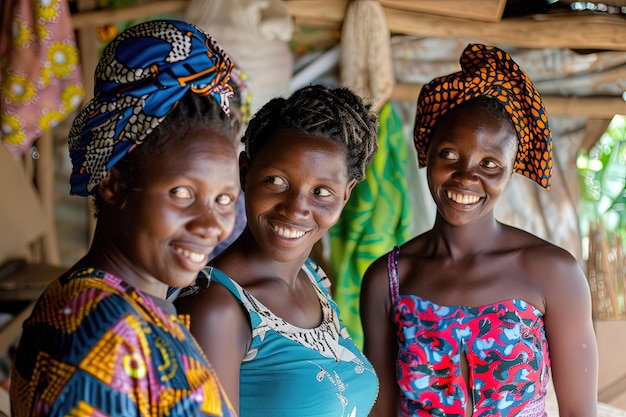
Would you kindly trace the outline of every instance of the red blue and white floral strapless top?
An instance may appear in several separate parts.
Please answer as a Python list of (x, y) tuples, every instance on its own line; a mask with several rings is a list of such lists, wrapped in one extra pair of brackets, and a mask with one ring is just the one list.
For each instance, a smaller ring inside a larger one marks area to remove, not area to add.
[[(389, 255), (389, 272), (391, 293), (396, 324), (399, 350), (396, 364), (400, 393), (399, 416), (406, 417), (411, 416), (464, 417), (469, 394), (473, 404), (473, 417), (493, 416), (545, 417), (545, 397), (550, 363), (542, 313), (525, 301), (512, 299), (478, 307), (454, 306), (442, 306), (413, 295), (399, 295), (396, 258), (399, 251), (396, 247)], [(461, 367), (461, 355), (466, 357), (469, 368), (469, 388), (463, 377)]]

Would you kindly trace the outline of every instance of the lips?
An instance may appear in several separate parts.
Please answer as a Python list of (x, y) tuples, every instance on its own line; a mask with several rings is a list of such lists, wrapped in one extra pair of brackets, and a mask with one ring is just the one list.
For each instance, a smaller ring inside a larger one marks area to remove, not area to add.
[(474, 204), (480, 200), (480, 197), (472, 195), (461, 194), (452, 192), (450, 191), (446, 191), (446, 196), (451, 200), (459, 204), (467, 205)]

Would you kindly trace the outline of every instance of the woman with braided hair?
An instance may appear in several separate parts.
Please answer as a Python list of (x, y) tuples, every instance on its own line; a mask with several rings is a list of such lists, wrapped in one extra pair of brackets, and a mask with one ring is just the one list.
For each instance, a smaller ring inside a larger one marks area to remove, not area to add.
[(515, 171), (549, 190), (551, 183), (551, 134), (542, 100), (529, 78), (507, 53), (494, 47), (472, 44), (463, 51), (460, 72), (434, 79), (422, 89), (418, 100), (414, 136), (420, 166), (426, 166), (429, 189), (438, 209), (433, 228), (375, 261), (365, 273), (361, 295), (361, 312), (365, 338), (364, 349), (380, 377), (380, 394), (371, 416), (443, 416), (545, 417), (546, 384), (551, 369), (561, 417), (593, 417), (597, 415), (597, 351), (592, 323), (590, 291), (580, 266), (568, 252), (531, 234), (495, 220), (493, 208)]
[(309, 257), (312, 248), (337, 220), (357, 181), (364, 179), (366, 167), (377, 149), (377, 116), (349, 89), (311, 86), (296, 91), (289, 99), (277, 98), (270, 101), (251, 119), (244, 136), (245, 150), (240, 156), (240, 178), (244, 193), (248, 223), (241, 236), (228, 248), (213, 260), (205, 272), (206, 280), (183, 292), (177, 300), (179, 311), (190, 315), (191, 329), (216, 371), (235, 407), (241, 417), (286, 416), (367, 416), (377, 394), (377, 378), (371, 365), (358, 349), (339, 320), (339, 312), (329, 293), (329, 281), (324, 272)]
[(239, 194), (237, 157), (232, 142), (240, 132), (239, 122), (229, 116), (228, 97), (233, 93), (228, 81), (234, 64), (212, 38), (186, 22), (167, 20), (143, 22), (124, 31), (107, 46), (96, 69), (94, 97), (73, 121), (68, 143), (73, 169), (70, 179), (71, 194), (95, 198), (97, 225), (87, 254), (44, 291), (23, 327), (12, 372), (10, 391), (13, 416), (235, 416), (231, 406), (213, 370), (183, 321), (179, 321), (173, 304), (165, 300), (168, 287), (188, 287), (207, 262), (209, 253), (233, 230), (236, 198)]

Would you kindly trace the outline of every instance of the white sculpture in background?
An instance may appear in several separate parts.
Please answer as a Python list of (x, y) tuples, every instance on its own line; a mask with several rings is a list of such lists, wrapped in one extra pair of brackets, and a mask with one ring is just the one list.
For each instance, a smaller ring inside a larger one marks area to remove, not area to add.
[(251, 115), (270, 99), (279, 96), (288, 96), (290, 92), (289, 85), (293, 71), (293, 56), (288, 45), (294, 30), (294, 24), (286, 7), (281, 0), (190, 0), (185, 13), (185, 19), (204, 30), (216, 39), (236, 63), (247, 75), (251, 93)]

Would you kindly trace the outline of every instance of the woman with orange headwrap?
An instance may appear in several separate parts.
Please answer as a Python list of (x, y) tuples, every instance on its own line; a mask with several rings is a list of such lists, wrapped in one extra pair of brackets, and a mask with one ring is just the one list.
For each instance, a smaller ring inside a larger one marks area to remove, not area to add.
[(590, 292), (584, 275), (573, 255), (533, 235), (495, 220), (493, 208), (515, 171), (549, 189), (551, 184), (552, 142), (547, 116), (538, 92), (522, 69), (502, 49), (471, 43), (461, 55), (461, 71), (435, 79), (423, 88), (418, 100), (414, 136), (420, 166), (426, 166), (429, 189), (438, 209), (434, 227), (374, 262), (364, 276), (361, 298), (361, 312), (365, 338), (364, 350), (380, 377), (380, 393), (371, 416), (545, 416), (545, 394), (551, 369), (561, 416), (596, 416), (597, 352), (591, 316)]

